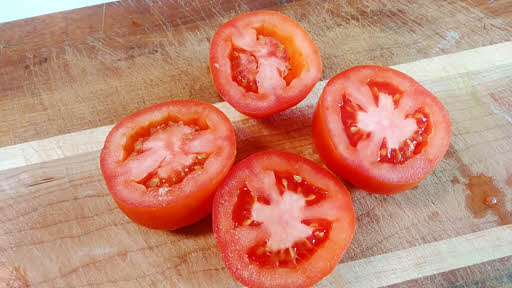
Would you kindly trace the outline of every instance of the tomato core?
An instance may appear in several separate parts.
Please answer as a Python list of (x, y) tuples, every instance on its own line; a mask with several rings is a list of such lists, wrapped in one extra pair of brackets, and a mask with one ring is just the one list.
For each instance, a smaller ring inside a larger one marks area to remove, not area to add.
[(150, 171), (141, 179), (132, 179), (136, 182), (143, 185), (148, 192), (155, 192), (161, 195), (166, 193), (172, 185), (180, 183), (191, 173), (202, 169), (209, 156), (207, 153), (192, 153), (186, 150), (186, 146), (194, 137), (199, 136), (199, 132), (208, 130), (204, 127), (200, 127), (199, 123), (193, 122), (185, 124), (181, 121), (166, 120), (165, 122), (155, 123), (136, 132), (134, 136), (129, 138), (128, 145), (129, 149), (124, 149), (128, 156), (124, 161), (129, 165), (129, 161), (139, 161), (145, 157), (145, 153), (151, 153), (151, 150), (157, 150), (164, 151), (165, 155), (161, 155), (161, 161), (157, 168)]
[(403, 92), (389, 83), (381, 82), (377, 82), (370, 80), (367, 84), (372, 94), (375, 106), (370, 105), (366, 110), (358, 104), (353, 103), (347, 95), (343, 96), (342, 101), (339, 105), (342, 120), (348, 140), (353, 147), (357, 147), (360, 141), (364, 141), (371, 137), (378, 137), (381, 141), (381, 145), (376, 148), (375, 154), (378, 161), (398, 164), (402, 164), (416, 155), (420, 153), (427, 144), (428, 138), (432, 131), (432, 126), (430, 116), (424, 107), (420, 107), (413, 113), (407, 115), (399, 108), (400, 102)]
[(244, 226), (262, 226), (271, 233), (269, 238), (250, 247), (246, 252), (248, 259), (263, 268), (280, 267), (293, 267), (304, 261), (308, 260), (323, 243), (328, 239), (332, 224), (329, 220), (320, 218), (310, 219), (303, 219), (303, 210), (326, 199), (327, 192), (310, 184), (299, 175), (286, 175), (275, 173), (275, 187), (278, 194), (269, 198), (264, 196), (256, 195), (245, 185), (240, 188), (232, 214), (232, 218), (235, 229)]
[(290, 62), (290, 57), (284, 45), (275, 38), (270, 36), (264, 36), (258, 33), (256, 41), (251, 41), (242, 48), (238, 46), (236, 42), (233, 42), (233, 48), (230, 55), (232, 74), (232, 78), (238, 85), (242, 87), (248, 92), (261, 93), (261, 94), (270, 93), (278, 89), (282, 89), (288, 85), (285, 79), (291, 68)]

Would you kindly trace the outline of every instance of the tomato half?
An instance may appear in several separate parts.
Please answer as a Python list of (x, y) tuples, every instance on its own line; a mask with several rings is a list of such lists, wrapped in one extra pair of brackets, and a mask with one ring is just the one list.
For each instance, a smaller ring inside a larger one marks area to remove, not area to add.
[(264, 151), (252, 155), (236, 165), (221, 184), (215, 196), (212, 213), (214, 234), (225, 265), (234, 277), (243, 284), (250, 287), (308, 287), (319, 281), (333, 270), (351, 241), (355, 228), (355, 216), (349, 193), (343, 184), (329, 171), (315, 163), (301, 156), (287, 152), (273, 151)]
[(135, 222), (154, 229), (175, 229), (195, 222), (208, 215), (211, 211), (214, 192), (233, 164), (236, 152), (236, 143), (233, 128), (228, 118), (213, 105), (198, 101), (184, 100), (160, 103), (138, 111), (121, 120), (111, 131), (107, 137), (100, 158), (100, 165), (108, 189), (120, 209)]
[(325, 87), (318, 102), (313, 118), (313, 136), (319, 154), (326, 165), (337, 174), (361, 188), (373, 193), (389, 194), (404, 191), (416, 185), (430, 173), (444, 156), (450, 142), (451, 130), (448, 112), (437, 98), (412, 78), (396, 70), (387, 67), (367, 65), (354, 67), (340, 73), (331, 79)]
[(210, 49), (210, 69), (214, 84), (222, 97), (237, 110), (246, 115), (259, 118), (274, 114), (294, 106), (306, 97), (320, 78), (322, 67), (319, 52), (312, 39), (302, 26), (287, 16), (273, 11), (256, 11), (239, 15), (222, 25), (216, 32), (212, 39)]

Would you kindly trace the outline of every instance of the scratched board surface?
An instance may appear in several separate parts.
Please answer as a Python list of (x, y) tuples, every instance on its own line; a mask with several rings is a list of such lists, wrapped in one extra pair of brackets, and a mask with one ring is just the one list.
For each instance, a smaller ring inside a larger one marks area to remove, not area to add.
[[(425, 1), (414, 3), (407, 1), (254, 1), (123, 1), (8, 23), (0, 24), (0, 111), (0, 153), (0, 283), (8, 287), (39, 286), (59, 287), (78, 286), (118, 287), (162, 286), (225, 287), (238, 286), (223, 266), (212, 236), (210, 218), (176, 232), (154, 231), (135, 225), (120, 212), (106, 190), (98, 165), (98, 152), (109, 128), (95, 128), (112, 124), (128, 114), (148, 105), (171, 99), (193, 98), (214, 103), (222, 101), (211, 82), (208, 69), (209, 40), (218, 26), (237, 13), (258, 9), (275, 9), (293, 17), (309, 31), (319, 48), (324, 66), (323, 81), (349, 66), (368, 63), (390, 65), (410, 74), (440, 98), (450, 113), (453, 130), (452, 143), (445, 158), (431, 175), (417, 187), (404, 193), (387, 197), (369, 194), (350, 186), (357, 218), (357, 228), (354, 240), (335, 271), (317, 286), (321, 287), (366, 285), (503, 287), (512, 283), (511, 230), (507, 224), (511, 206), (512, 128), (512, 58), (510, 12), (511, 1)], [(260, 150), (272, 148), (295, 152), (320, 162), (311, 142), (311, 111), (325, 81), (321, 82), (304, 103), (290, 111), (262, 120), (244, 118), (224, 103), (216, 104), (233, 120), (238, 140), (238, 160)], [(490, 193), (500, 199), (499, 205), (490, 210), (471, 203)]]
[[(127, 1), (110, 3), (42, 17), (0, 24), (0, 40), (3, 47), (0, 51), (0, 111), (2, 115), (0, 126), (0, 145), (5, 146), (115, 123), (127, 114), (149, 105), (174, 98), (194, 98), (214, 103), (222, 101), (214, 88), (208, 72), (208, 52), (210, 39), (217, 27), (226, 20), (241, 12), (257, 9), (277, 9), (299, 21), (310, 33), (319, 48), (324, 66), (323, 79), (328, 79), (338, 72), (358, 64), (394, 65), (430, 57), (503, 42), (510, 40), (512, 28), (504, 20), (485, 14), (471, 4), (458, 1), (367, 1), (300, 1), (289, 3), (285, 1), (216, 1), (194, 0), (190, 1)], [(507, 19), (510, 5), (495, 3), (503, 6), (503, 18)]]

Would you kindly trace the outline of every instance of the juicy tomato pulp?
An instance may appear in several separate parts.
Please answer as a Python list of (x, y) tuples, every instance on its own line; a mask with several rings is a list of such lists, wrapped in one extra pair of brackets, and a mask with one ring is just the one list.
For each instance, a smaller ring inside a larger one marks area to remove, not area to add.
[(257, 11), (239, 15), (222, 25), (215, 34), (212, 40), (210, 48), (210, 68), (214, 83), (221, 96), (231, 105), (240, 112), (253, 117), (265, 117), (294, 106), (305, 98), (321, 77), (321, 59), (317, 48), (308, 33), (295, 21), (277, 12), (269, 11)]
[(236, 143), (233, 129), (229, 120), (223, 113), (211, 104), (197, 101), (170, 101), (146, 108), (126, 117), (117, 124), (108, 135), (101, 153), (100, 160), (101, 169), (107, 186), (114, 199), (122, 211), (135, 222), (148, 227), (158, 229), (175, 229), (197, 221), (210, 213), (214, 191), (232, 166), (236, 152)]
[(359, 187), (371, 192), (386, 194), (401, 192), (414, 186), (426, 177), (442, 159), (450, 143), (451, 131), (448, 113), (438, 99), (417, 82), (408, 76), (391, 68), (379, 66), (357, 66), (349, 69), (333, 77), (324, 88), (313, 117), (313, 129), (314, 141), (321, 158), (332, 171)]
[(351, 241), (355, 228), (355, 217), (349, 193), (341, 182), (324, 168), (307, 159), (292, 153), (275, 151), (264, 151), (252, 155), (235, 166), (220, 186), (216, 194), (212, 213), (214, 233), (225, 264), (235, 278), (243, 284), (252, 287), (308, 287), (319, 281), (333, 270)]

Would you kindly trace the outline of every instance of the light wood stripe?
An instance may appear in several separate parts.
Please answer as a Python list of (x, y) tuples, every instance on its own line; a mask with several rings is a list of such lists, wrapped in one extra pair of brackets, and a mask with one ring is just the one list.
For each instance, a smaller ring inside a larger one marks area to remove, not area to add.
[[(75, 155), (80, 153), (96, 151), (102, 148), (105, 137), (113, 126), (110, 125), (57, 136), (45, 139), (32, 141), (15, 145), (0, 148), (0, 171), (8, 169), (52, 160)], [(460, 52), (393, 66), (396, 69), (410, 75), (418, 81), (423, 82), (462, 73), (467, 73), (512, 63), (512, 41)], [(302, 107), (314, 105), (327, 81), (320, 81), (307, 98), (295, 108), (299, 110)], [(214, 104), (220, 109), (235, 123), (248, 117), (239, 113), (224, 101)]]
[(342, 283), (347, 287), (380, 287), (394, 284), (476, 264), (512, 255), (512, 225), (506, 225), (453, 238), (376, 256), (340, 264), (335, 268), (334, 272), (320, 283), (319, 287), (329, 287), (329, 282)]

